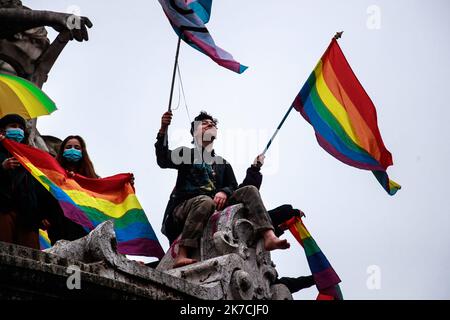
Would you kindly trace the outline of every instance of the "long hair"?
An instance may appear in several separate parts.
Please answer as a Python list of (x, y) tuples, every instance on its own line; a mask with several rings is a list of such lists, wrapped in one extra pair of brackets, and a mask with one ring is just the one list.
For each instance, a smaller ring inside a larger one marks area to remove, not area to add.
[[(64, 169), (68, 169), (69, 167), (74, 165), (76, 169), (76, 173), (89, 178), (99, 178), (94, 169), (94, 167), (91, 161), (86, 148), (86, 144), (83, 138), (77, 135), (72, 135), (65, 138), (61, 144), (57, 154), (56, 159), (61, 165)], [(63, 156), (63, 155), (67, 142), (72, 139), (78, 140), (81, 146), (82, 158), (78, 163), (68, 162)]]

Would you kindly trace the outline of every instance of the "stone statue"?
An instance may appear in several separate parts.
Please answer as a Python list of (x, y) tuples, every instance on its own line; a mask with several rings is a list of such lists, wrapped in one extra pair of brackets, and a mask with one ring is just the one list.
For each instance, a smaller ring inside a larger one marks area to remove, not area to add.
[(14, 36), (25, 31), (39, 27), (48, 26), (59, 32), (68, 31), (69, 36), (69, 40), (75, 39), (78, 41), (88, 40), (88, 36), (87, 27), (91, 28), (92, 24), (88, 18), (84, 17), (79, 17), (79, 24), (75, 29), (75, 24), (72, 24), (73, 15), (64, 13), (45, 11), (32, 10), (26, 7), (22, 6), (21, 1), (17, 0), (0, 0), (0, 38), (7, 39), (14, 39)]
[(223, 211), (216, 211), (210, 218), (201, 238), (200, 249), (194, 253), (194, 257), (199, 263), (173, 269), (172, 266), (177, 254), (177, 240), (173, 244), (156, 268), (173, 276), (182, 278), (193, 284), (216, 289), (222, 294), (220, 299), (227, 300), (292, 300), (292, 296), (286, 286), (274, 283), (278, 276), (275, 266), (271, 259), (270, 252), (264, 249), (264, 240), (257, 232), (254, 223), (246, 219), (247, 209), (241, 204), (226, 207)]
[[(20, 284), (9, 286), (0, 283), (0, 297), (11, 288), (18, 288), (12, 297), (26, 298), (38, 296), (89, 298), (105, 295), (109, 297), (124, 297), (128, 299), (211, 299), (215, 300), (280, 299), (293, 299), (285, 285), (275, 283), (277, 272), (268, 251), (264, 250), (264, 241), (255, 231), (255, 225), (246, 218), (246, 209), (239, 204), (212, 214), (204, 231), (199, 250), (194, 253), (197, 263), (174, 269), (173, 264), (177, 254), (177, 246), (175, 242), (155, 269), (130, 260), (117, 252), (116, 240), (112, 221), (108, 221), (100, 225), (87, 236), (72, 242), (61, 240), (45, 253), (0, 242), (0, 272), (13, 280), (15, 275), (21, 276)], [(17, 75), (33, 82), (40, 87), (44, 84), (52, 67), (59, 55), (70, 40), (85, 41), (89, 39), (87, 29), (93, 25), (87, 17), (77, 17), (69, 14), (28, 9), (18, 0), (0, 0), (0, 71)], [(54, 285), (50, 291), (34, 289), (37, 278), (43, 283), (59, 284), (67, 271), (67, 266), (79, 268), (84, 282), (91, 290), (83, 290), (78, 297), (78, 290), (67, 290), (66, 286)], [(61, 140), (47, 136), (45, 143), (36, 128), (36, 121), (32, 121), (32, 144), (40, 148), (54, 153)], [(50, 44), (45, 26), (54, 28), (59, 33), (56, 39)], [(18, 270), (27, 270), (22, 275)]]
[[(45, 252), (86, 265), (102, 265), (101, 269), (92, 273), (107, 279), (124, 283), (131, 283), (140, 288), (149, 288), (156, 285), (166, 287), (165, 291), (170, 287), (175, 288), (179, 293), (188, 294), (197, 299), (220, 300), (292, 300), (292, 295), (284, 284), (275, 284), (277, 273), (269, 252), (264, 249), (264, 240), (256, 233), (254, 224), (246, 218), (246, 210), (241, 203), (225, 209), (212, 215), (203, 233), (199, 250), (193, 256), (200, 262), (174, 269), (172, 268), (178, 249), (176, 240), (164, 257), (159, 263), (156, 269), (150, 268), (130, 260), (117, 252), (116, 239), (112, 221), (105, 222), (100, 225), (88, 235), (80, 239), (73, 241), (60, 240), (52, 248), (45, 250)], [(156, 299), (166, 299), (171, 297), (161, 294)], [(149, 299), (155, 299), (150, 294)]]
[[(92, 28), (92, 23), (88, 18), (75, 16), (70, 14), (47, 11), (32, 10), (23, 6), (20, 0), (0, 0), (0, 72), (14, 74), (31, 81), (41, 88), (46, 81), (49, 73), (56, 60), (68, 42), (74, 39), (81, 42), (88, 40), (87, 28)], [(49, 152), (50, 150), (36, 129), (36, 119), (27, 122), (30, 129), (30, 144)], [(47, 36), (46, 26), (53, 28), (60, 33), (51, 44)]]

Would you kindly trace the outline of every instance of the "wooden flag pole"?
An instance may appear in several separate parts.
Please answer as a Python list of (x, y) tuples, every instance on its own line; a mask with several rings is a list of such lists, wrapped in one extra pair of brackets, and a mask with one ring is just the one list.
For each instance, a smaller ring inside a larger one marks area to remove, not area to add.
[(171, 85), (170, 96), (169, 100), (168, 111), (171, 112), (172, 110), (172, 102), (174, 87), (175, 80), (178, 63), (179, 54), (181, 41), (181, 37), (178, 37), (178, 41), (177, 46), (175, 59), (173, 73), (172, 81)]

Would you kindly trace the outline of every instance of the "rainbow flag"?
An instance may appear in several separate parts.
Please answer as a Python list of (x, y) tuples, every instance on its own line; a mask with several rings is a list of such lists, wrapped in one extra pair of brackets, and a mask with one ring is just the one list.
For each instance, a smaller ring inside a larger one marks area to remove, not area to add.
[(40, 249), (43, 250), (48, 249), (52, 246), (49, 238), (47, 232), (41, 229), (39, 229), (39, 237)]
[(303, 246), (307, 259), (307, 260), (319, 293), (317, 300), (342, 300), (343, 298), (339, 285), (341, 281), (339, 277), (305, 226), (301, 218), (299, 217), (294, 217), (285, 223), (285, 227), (289, 229), (298, 242)]
[(56, 105), (47, 95), (32, 83), (22, 78), (6, 74), (0, 74), (0, 118), (8, 114), (19, 114), (25, 119), (31, 119), (43, 115), (47, 115), (56, 110)]
[(58, 201), (66, 217), (79, 224), (89, 231), (93, 230), (96, 226), (107, 220), (113, 220), (119, 252), (123, 254), (149, 256), (162, 258), (164, 252), (138, 200), (130, 183), (132, 174), (119, 174), (108, 178), (96, 179), (87, 178), (79, 175), (69, 178), (66, 172), (52, 156), (45, 152), (4, 138), (3, 143), (6, 149), (55, 197)]
[(377, 123), (377, 116), (375, 106), (355, 75), (345, 57), (336, 40), (334, 38), (331, 43), (298, 95), (292, 105), (313, 126), (318, 142), (322, 148), (339, 160), (351, 166), (362, 169), (371, 170), (382, 186), (390, 195), (394, 195), (401, 187), (389, 178), (386, 172), (388, 166), (393, 164), (391, 154), (386, 148), (381, 137)]
[(209, 21), (212, 3), (212, 0), (158, 0), (162, 7), (173, 28), (179, 37), (192, 47), (208, 56), (214, 61), (221, 66), (240, 74), (248, 68), (234, 60), (233, 56), (216, 45), (205, 25)]

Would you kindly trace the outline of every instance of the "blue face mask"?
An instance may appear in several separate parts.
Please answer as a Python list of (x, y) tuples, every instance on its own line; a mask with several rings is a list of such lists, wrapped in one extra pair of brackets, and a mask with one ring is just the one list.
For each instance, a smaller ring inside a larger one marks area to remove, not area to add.
[(70, 148), (72, 149), (68, 149), (64, 150), (63, 155), (63, 156), (67, 161), (72, 162), (79, 162), (82, 158), (82, 154), (81, 150), (76, 150), (78, 149)]
[(24, 137), (24, 130), (23, 130), (19, 128), (10, 128), (6, 129), (5, 137), (11, 140), (13, 140), (20, 143), (21, 142), (23, 141)]

